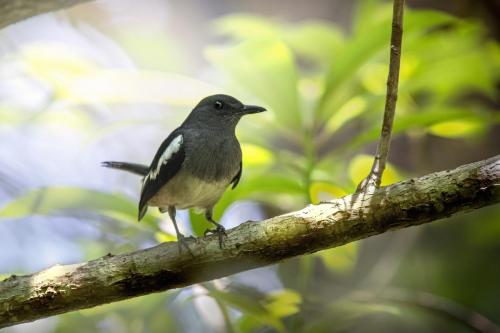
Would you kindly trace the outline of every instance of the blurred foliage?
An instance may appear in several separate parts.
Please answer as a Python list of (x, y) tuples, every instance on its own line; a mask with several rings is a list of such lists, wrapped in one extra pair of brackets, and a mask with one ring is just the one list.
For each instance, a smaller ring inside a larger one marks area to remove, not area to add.
[(156, 294), (145, 297), (140, 297), (111, 304), (105, 307), (99, 307), (66, 314), (63, 315), (60, 323), (54, 331), (57, 333), (71, 332), (82, 333), (95, 331), (97, 328), (105, 332), (120, 332), (129, 333), (152, 332), (161, 332), (167, 327), (176, 330), (176, 322), (175, 315), (169, 309), (178, 292), (168, 292), (164, 294)]
[[(278, 213), (342, 196), (353, 191), (370, 169), (372, 158), (361, 150), (378, 139), (385, 97), (392, 10), (388, 2), (365, 0), (359, 2), (349, 34), (330, 22), (310, 21), (291, 24), (249, 14), (234, 14), (216, 19), (212, 26), (214, 36), (223, 38), (223, 43), (207, 46), (205, 52), (206, 60), (226, 77), (223, 83), (214, 84), (170, 71), (175, 61), (182, 62), (183, 56), (177, 47), (172, 53), (158, 34), (141, 31), (122, 32), (116, 39), (145, 70), (111, 69), (85, 58), (62, 45), (33, 44), (26, 47), (17, 56), (30, 76), (42, 84), (56, 102), (64, 102), (68, 111), (62, 118), (76, 117), (78, 123), (91, 122), (82, 106), (102, 104), (152, 103), (191, 107), (203, 96), (222, 89), (245, 100), (251, 97), (264, 105), (271, 111), (243, 122), (237, 132), (242, 142), (244, 171), (241, 182), (235, 190), (226, 192), (214, 211), (217, 220), (231, 204), (239, 200), (256, 200), (269, 212)], [(484, 27), (478, 22), (460, 19), (438, 11), (406, 9), (400, 85), (394, 135), (419, 141), (427, 135), (462, 141), (484, 137), (500, 120), (497, 110), (480, 101), (495, 99), (500, 75), (500, 48), (498, 43), (488, 38)], [(216, 300), (228, 332), (331, 332), (356, 331), (357, 323), (367, 317), (373, 331), (422, 329), (419, 312), (411, 307), (376, 301), (358, 301), (352, 291), (368, 287), (376, 269), (365, 264), (371, 254), (357, 242), (280, 264), (277, 270), (283, 290), (267, 294), (248, 287), (224, 288), (212, 283), (205, 284), (206, 294)], [(0, 209), (0, 218), (20, 218), (34, 215), (57, 216), (64, 215), (118, 221), (124, 235), (141, 233), (151, 243), (169, 241), (174, 237), (158, 224), (162, 217), (156, 212), (148, 214), (144, 224), (136, 225), (136, 200), (119, 194), (74, 187), (48, 187), (35, 190), (19, 197)], [(106, 325), (119, 327), (118, 332), (156, 332), (180, 330), (181, 326), (169, 304), (179, 293), (154, 295), (62, 316), (55, 332), (100, 330), (112, 332)], [(443, 254), (442, 259), (432, 258), (439, 249), (434, 249), (425, 263), (405, 260), (395, 279), (409, 288), (415, 287), (418, 270), (427, 271), (437, 285), (417, 287), (458, 299), (463, 295), (441, 270), (441, 260), (455, 260), (454, 254)], [(0, 104), (0, 124), (18, 126), (29, 120), (16, 107)], [(491, 237), (494, 248), (500, 234), (498, 224), (491, 223), (484, 237), (474, 224), (471, 238), (460, 234), (464, 242)], [(412, 172), (389, 164), (383, 179), (384, 186), (399, 181)], [(200, 236), (209, 225), (200, 214), (190, 212), (189, 217), (193, 233)], [(95, 248), (86, 255), (92, 259), (99, 248), (104, 255), (112, 246), (97, 241), (81, 245)], [(435, 327), (453, 327), (458, 331), (467, 331), (463, 326), (446, 326), (447, 318), (437, 318)], [(61, 118), (60, 110), (49, 107), (42, 118), (50, 122), (50, 113)], [(472, 307), (479, 304), (470, 295), (460, 300)], [(499, 309), (488, 314), (500, 324)], [(497, 299), (483, 306), (482, 311), (495, 303), (499, 308)], [(382, 313), (383, 323), (371, 320)], [(497, 264), (490, 273), (499, 278)], [(462, 267), (455, 270), (461, 274), (465, 274)], [(450, 238), (444, 233), (435, 237)], [(202, 323), (205, 318), (193, 318)]]

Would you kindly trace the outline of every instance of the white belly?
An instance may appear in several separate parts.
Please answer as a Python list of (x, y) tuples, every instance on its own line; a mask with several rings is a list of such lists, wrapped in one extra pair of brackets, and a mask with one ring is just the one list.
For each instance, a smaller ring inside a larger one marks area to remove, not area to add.
[(164, 207), (173, 206), (179, 209), (185, 209), (194, 207), (202, 209), (211, 208), (220, 198), (231, 181), (225, 180), (221, 181), (207, 182), (182, 171), (175, 176), (164, 186), (160, 190), (148, 203), (149, 206)]

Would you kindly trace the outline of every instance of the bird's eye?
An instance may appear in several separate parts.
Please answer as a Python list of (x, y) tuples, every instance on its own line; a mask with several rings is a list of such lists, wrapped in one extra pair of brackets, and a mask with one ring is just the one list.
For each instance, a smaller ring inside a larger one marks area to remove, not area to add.
[(221, 101), (217, 101), (214, 103), (214, 107), (219, 110), (223, 108), (223, 103)]

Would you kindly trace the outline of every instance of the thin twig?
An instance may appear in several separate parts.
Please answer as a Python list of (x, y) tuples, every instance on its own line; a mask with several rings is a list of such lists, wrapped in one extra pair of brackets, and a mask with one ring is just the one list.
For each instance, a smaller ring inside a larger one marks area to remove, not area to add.
[(398, 90), (400, 63), (403, 29), (403, 22), (404, 6), (405, 0), (394, 0), (392, 28), (390, 52), (390, 61), (388, 78), (387, 83), (387, 91), (385, 107), (381, 134), (373, 164), (369, 175), (359, 184), (356, 192), (371, 192), (380, 187), (382, 177), (386, 164), (389, 153), (392, 129), (395, 113)]

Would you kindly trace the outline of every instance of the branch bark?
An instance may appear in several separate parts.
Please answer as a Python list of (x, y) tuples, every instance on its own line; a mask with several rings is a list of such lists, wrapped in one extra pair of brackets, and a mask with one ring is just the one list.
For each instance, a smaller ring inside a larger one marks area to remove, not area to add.
[(381, 135), (379, 141), (373, 164), (369, 174), (358, 186), (357, 193), (364, 192), (371, 192), (380, 187), (382, 177), (386, 164), (389, 153), (390, 147), (392, 129), (395, 115), (398, 90), (401, 51), (402, 45), (404, 5), (405, 0), (394, 0), (393, 7), (393, 14), (390, 53), (390, 57), (389, 72), (387, 82), (387, 90)]
[(33, 16), (70, 7), (78, 4), (90, 1), (91, 0), (0, 0), (0, 8), (1, 12), (0, 17), (0, 29), (17, 22)]
[(228, 237), (223, 250), (219, 249), (217, 237), (213, 236), (199, 239), (190, 243), (195, 258), (186, 253), (178, 254), (177, 243), (168, 242), (145, 250), (115, 256), (110, 254), (96, 260), (72, 265), (58, 265), (37, 273), (25, 276), (13, 276), (0, 282), (0, 328), (9, 326), (79, 309), (87, 308), (150, 293), (181, 287), (280, 262), (285, 259), (341, 245), (388, 231), (421, 224), (447, 217), (459, 212), (463, 212), (500, 202), (500, 155), (487, 160), (465, 165), (453, 170), (444, 171), (405, 181), (379, 189), (365, 196), (351, 195), (324, 204), (307, 206), (302, 210), (279, 216), (258, 223), (250, 221), (228, 231)]

